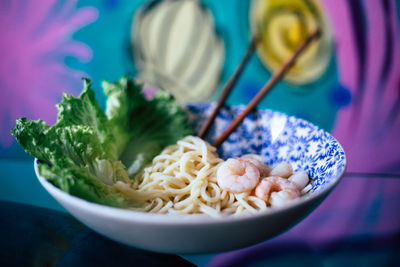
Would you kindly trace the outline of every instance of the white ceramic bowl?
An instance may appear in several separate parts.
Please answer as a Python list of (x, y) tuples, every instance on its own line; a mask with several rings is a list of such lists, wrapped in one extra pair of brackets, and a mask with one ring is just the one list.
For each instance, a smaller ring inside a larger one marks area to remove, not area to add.
[[(282, 208), (274, 209), (254, 215), (238, 216), (225, 216), (221, 218), (212, 218), (205, 215), (187, 215), (183, 216), (152, 214), (121, 209), (95, 204), (68, 194), (60, 190), (38, 174), (37, 161), (35, 161), (35, 172), (41, 184), (59, 203), (75, 217), (90, 228), (103, 235), (125, 244), (152, 251), (168, 253), (205, 253), (225, 251), (241, 248), (264, 241), (290, 228), (316, 208), (336, 185), (340, 180), (345, 170), (346, 160), (343, 149), (332, 136), (306, 121), (267, 110), (255, 111), (248, 116), (236, 132), (224, 143), (219, 152), (222, 157), (236, 156), (246, 153), (260, 153), (266, 163), (270, 164), (284, 160), (292, 163), (295, 169), (304, 169), (310, 174), (313, 186), (310, 193)], [(218, 135), (234, 116), (242, 110), (241, 106), (222, 110), (210, 134), (210, 140)], [(205, 118), (209, 115), (212, 105), (208, 104), (188, 105), (194, 129), (198, 129)]]

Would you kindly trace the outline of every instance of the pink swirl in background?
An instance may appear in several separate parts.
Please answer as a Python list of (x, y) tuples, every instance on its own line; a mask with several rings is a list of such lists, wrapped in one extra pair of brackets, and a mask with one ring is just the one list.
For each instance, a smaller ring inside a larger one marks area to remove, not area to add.
[(0, 86), (1, 90), (0, 107), (0, 147), (6, 148), (11, 146), (13, 139), (9, 129), (15, 126), (15, 118), (23, 116), (27, 116), (31, 119), (43, 118), (49, 124), (54, 123), (56, 118), (55, 104), (60, 101), (62, 92), (73, 93), (79, 93), (77, 89), (81, 88), (80, 78), (86, 74), (77, 70), (69, 69), (64, 62), (65, 58), (71, 57), (82, 62), (88, 62), (92, 57), (91, 49), (85, 44), (72, 40), (71, 35), (81, 28), (96, 20), (98, 16), (97, 9), (89, 7), (76, 8), (77, 0), (71, 0), (61, 2), (54, 0), (32, 1), (13, 0), (8, 2), (2, 1), (0, 5), (0, 36), (4, 37), (0, 44)]
[[(400, 54), (399, 25), (394, 1), (366, 1), (362, 1), (362, 7), (365, 13), (365, 27), (366, 31), (365, 48), (365, 64), (361, 65), (357, 63), (360, 59), (356, 58), (359, 51), (357, 44), (357, 31), (353, 25), (354, 21), (350, 9), (351, 3), (357, 1), (333, 0), (325, 0), (323, 3), (333, 25), (334, 37), (336, 45), (336, 56), (339, 74), (339, 81), (352, 92), (353, 98), (351, 105), (342, 108), (338, 112), (333, 134), (343, 146), (348, 158), (348, 171), (367, 172), (400, 172), (400, 144), (399, 140), (400, 126), (400, 117), (396, 108), (400, 100), (399, 82), (400, 78)], [(365, 70), (365, 80), (363, 85), (357, 80), (362, 69)], [(354, 97), (359, 95), (361, 85), (364, 91), (359, 100), (358, 108), (354, 102)], [(382, 6), (384, 2), (388, 5), (386, 14)], [(386, 66), (386, 57), (390, 57), (390, 66)], [(382, 69), (387, 70), (383, 80), (381, 78), (383, 74)], [(388, 32), (385, 27), (385, 20), (388, 20)]]

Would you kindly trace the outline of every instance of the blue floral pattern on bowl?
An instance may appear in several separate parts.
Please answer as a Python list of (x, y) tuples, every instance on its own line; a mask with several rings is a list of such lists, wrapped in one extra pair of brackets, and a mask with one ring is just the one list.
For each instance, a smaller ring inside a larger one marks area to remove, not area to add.
[[(346, 167), (346, 159), (344, 150), (335, 138), (328, 133), (307, 121), (270, 110), (253, 110), (223, 144), (219, 150), (219, 155), (225, 159), (251, 153), (261, 155), (262, 159), (265, 164), (273, 165), (282, 161), (286, 161), (292, 164), (294, 171), (303, 170), (308, 173), (312, 181), (312, 187), (311, 192), (318, 191), (335, 180), (340, 178)], [(211, 143), (217, 138), (230, 123), (244, 108), (244, 106), (234, 106), (232, 107), (225, 107), (221, 109), (206, 139)], [(187, 109), (189, 113), (190, 122), (195, 132), (199, 131), (206, 118), (209, 117), (216, 103), (197, 103), (187, 105)]]

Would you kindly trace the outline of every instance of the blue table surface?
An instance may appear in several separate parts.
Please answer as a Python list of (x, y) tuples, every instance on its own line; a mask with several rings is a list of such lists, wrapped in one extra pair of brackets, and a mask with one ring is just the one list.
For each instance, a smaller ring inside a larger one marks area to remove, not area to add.
[[(230, 266), (234, 265), (247, 266), (282, 266), (294, 264), (298, 266), (340, 266), (344, 265), (367, 266), (400, 266), (400, 179), (373, 178), (344, 178), (331, 195), (312, 213), (296, 226), (280, 236), (248, 248), (219, 254), (185, 255), (168, 255), (147, 252), (122, 245), (100, 236), (73, 219), (41, 186), (37, 180), (33, 168), (33, 161), (0, 159), (1, 178), (0, 183), (0, 220), (2, 241), (0, 241), (0, 266), (9, 265), (8, 259), (23, 265), (30, 259), (38, 263), (45, 259), (49, 264), (54, 263), (64, 266), (74, 265), (79, 261), (81, 265), (90, 265), (105, 266), (111, 263), (112, 259), (119, 265), (143, 265), (184, 266), (194, 264), (200, 266)], [(43, 227), (36, 223), (43, 218), (51, 218)], [(9, 223), (12, 216), (23, 219), (17, 224)], [(22, 249), (31, 256), (23, 258), (17, 257)], [(66, 226), (59, 231), (56, 226), (61, 224)], [(41, 245), (41, 249), (32, 244), (37, 243)], [(46, 238), (46, 233), (51, 233)]]

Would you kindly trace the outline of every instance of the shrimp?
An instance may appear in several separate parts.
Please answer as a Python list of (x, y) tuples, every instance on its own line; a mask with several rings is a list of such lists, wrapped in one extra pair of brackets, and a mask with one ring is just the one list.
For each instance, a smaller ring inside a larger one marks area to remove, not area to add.
[(246, 154), (248, 155), (243, 155), (241, 158), (248, 161), (253, 164), (257, 167), (260, 173), (260, 177), (267, 177), (269, 174), (271, 170), (271, 167), (263, 163), (260, 156), (255, 154)]
[(279, 164), (274, 167), (273, 168), (270, 173), (271, 176), (278, 176), (283, 178), (287, 178), (292, 175), (293, 171), (292, 167), (289, 163), (285, 162), (280, 162)]
[(231, 158), (224, 162), (220, 165), (217, 171), (217, 181), (220, 188), (233, 193), (240, 193), (250, 191), (255, 188), (259, 181), (260, 177), (260, 173), (258, 169), (255, 165), (248, 161), (240, 158)]
[(291, 176), (287, 179), (296, 185), (299, 190), (302, 190), (309, 182), (309, 178), (308, 174), (304, 171), (300, 171), (296, 172)]
[(255, 195), (259, 198), (270, 204), (273, 207), (278, 207), (284, 205), (289, 201), (300, 197), (300, 192), (296, 185), (287, 179), (281, 177), (275, 176), (271, 176), (263, 179), (261, 181), (255, 188)]

